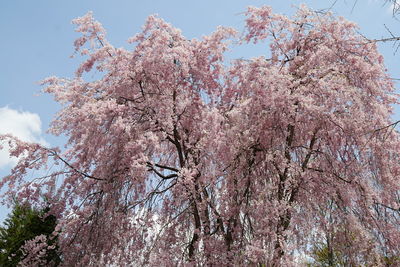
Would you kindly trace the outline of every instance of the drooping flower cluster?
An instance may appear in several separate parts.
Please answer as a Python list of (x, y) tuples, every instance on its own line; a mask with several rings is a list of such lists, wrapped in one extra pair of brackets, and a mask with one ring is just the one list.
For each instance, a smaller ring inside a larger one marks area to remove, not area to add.
[[(245, 35), (240, 40), (243, 46), (252, 41), (269, 43), (268, 57), (261, 56), (250, 60), (236, 60), (230, 65), (224, 62), (223, 54), (228, 48), (228, 41), (238, 37), (234, 29), (219, 27), (216, 32), (199, 40), (187, 40), (179, 30), (155, 16), (149, 16), (142, 32), (130, 39), (134, 49), (115, 48), (106, 40), (105, 31), (90, 13), (74, 21), (82, 35), (75, 43), (76, 51), (88, 58), (78, 68), (74, 79), (51, 77), (44, 81), (46, 88), (64, 106), (52, 124), (51, 133), (68, 135), (69, 141), (65, 152), (15, 141), (10, 143), (23, 158), (1, 185), (9, 184), (10, 193), (17, 193), (21, 200), (32, 200), (31, 193), (44, 183), (55, 189), (46, 195), (52, 202), (52, 212), (59, 217), (59, 240), (65, 266), (116, 264), (120, 266), (172, 266), (190, 264), (201, 266), (227, 266), (257, 264), (272, 266), (294, 265), (298, 254), (306, 252), (313, 243), (328, 237), (347, 258), (349, 264), (383, 264), (383, 259), (399, 253), (400, 236), (399, 227), (399, 136), (391, 124), (392, 104), (396, 103), (393, 85), (385, 71), (382, 57), (377, 51), (376, 45), (358, 34), (353, 23), (301, 7), (293, 18), (275, 14), (269, 7), (250, 7), (247, 12)], [(63, 168), (40, 179), (40, 183), (23, 180), (27, 169), (44, 165), (49, 157)], [(86, 82), (84, 73), (95, 70), (102, 76), (96, 80)], [(344, 244), (351, 241), (351, 249)]]
[(48, 263), (46, 260), (46, 254), (49, 250), (53, 250), (55, 249), (55, 245), (53, 245), (49, 246), (48, 244), (46, 235), (41, 234), (43, 235), (36, 236), (34, 239), (26, 241), (24, 245), (21, 249), (23, 252), (23, 260), (18, 265), (22, 267), (41, 266)]

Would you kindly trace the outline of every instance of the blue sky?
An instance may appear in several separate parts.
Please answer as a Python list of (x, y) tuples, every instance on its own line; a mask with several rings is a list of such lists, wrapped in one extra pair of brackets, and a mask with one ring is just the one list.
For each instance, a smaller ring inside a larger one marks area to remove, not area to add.
[[(129, 47), (125, 41), (139, 31), (147, 16), (155, 13), (181, 30), (187, 38), (200, 37), (213, 31), (219, 25), (232, 26), (243, 30), (243, 12), (248, 5), (270, 5), (278, 13), (292, 14), (299, 4), (304, 3), (314, 9), (329, 8), (335, 0), (294, 1), (276, 0), (204, 0), (200, 1), (176, 0), (149, 0), (145, 1), (131, 0), (80, 0), (59, 1), (51, 0), (40, 0), (30, 1), (15, 0), (0, 2), (0, 133), (10, 132), (28, 141), (38, 142), (52, 146), (62, 146), (65, 139), (46, 134), (49, 124), (59, 107), (48, 95), (38, 94), (41, 89), (37, 82), (48, 76), (72, 77), (79, 60), (70, 58), (74, 50), (72, 44), (77, 35), (74, 31), (74, 26), (70, 23), (72, 19), (83, 15), (89, 11), (93, 11), (95, 18), (101, 22), (108, 32), (108, 40), (117, 47)], [(354, 0), (338, 0), (331, 11), (359, 24), (361, 33), (372, 39), (388, 36), (384, 24), (395, 32), (400, 22), (392, 18), (389, 5), (383, 5), (385, 0), (359, 0), (353, 10)], [(385, 58), (388, 69), (393, 77), (400, 78), (400, 55), (393, 55), (395, 49), (392, 44), (382, 44), (379, 49)], [(4, 176), (15, 162), (4, 151), (0, 153), (0, 176)], [(236, 49), (232, 55), (245, 58), (260, 55), (264, 47), (258, 46), (253, 49)], [(7, 210), (0, 206), (0, 222), (6, 216)], [(400, 117), (400, 112), (395, 117)]]

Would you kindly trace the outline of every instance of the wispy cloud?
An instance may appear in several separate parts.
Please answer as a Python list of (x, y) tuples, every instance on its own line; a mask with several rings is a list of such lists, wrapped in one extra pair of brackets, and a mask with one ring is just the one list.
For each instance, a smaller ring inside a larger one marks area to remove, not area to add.
[(392, 16), (395, 12), (397, 14), (400, 9), (400, 4), (396, 1), (391, 2), (388, 6), (388, 14), (389, 12)]
[[(387, 0), (389, 1), (381, 0), (368, 0), (368, 2), (367, 2), (369, 6), (374, 6), (382, 8), (383, 7), (389, 15), (393, 15), (393, 11), (399, 9), (399, 3), (398, 5), (397, 1)], [(373, 8), (375, 7), (371, 7), (369, 8)]]
[[(34, 142), (39, 143), (43, 145), (48, 145), (42, 136), (41, 122), (40, 118), (38, 114), (25, 111), (21, 111), (10, 108), (6, 106), (0, 108), (0, 134), (11, 134), (16, 137), (24, 141), (30, 142)], [(4, 146), (2, 150), (0, 150), (0, 169), (13, 166), (17, 162), (17, 158), (9, 156), (8, 147), (7, 145), (1, 144)]]

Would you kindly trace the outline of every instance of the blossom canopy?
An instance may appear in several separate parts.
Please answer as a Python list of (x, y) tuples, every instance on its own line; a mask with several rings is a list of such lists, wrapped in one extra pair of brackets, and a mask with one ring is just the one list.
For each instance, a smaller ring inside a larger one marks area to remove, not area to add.
[[(44, 91), (53, 95), (62, 106), (49, 131), (57, 135), (65, 134), (69, 140), (65, 151), (19, 141), (11, 136), (1, 136), (0, 140), (8, 141), (12, 155), (21, 157), (19, 163), (1, 183), (9, 196), (17, 195), (20, 201), (38, 202), (43, 193), (51, 204), (51, 212), (58, 218), (59, 244), (65, 266), (99, 266), (113, 263), (122, 266), (241, 266), (255, 264), (270, 266), (292, 266), (299, 263), (296, 255), (308, 252), (310, 245), (323, 239), (326, 233), (335, 234), (335, 243), (347, 242), (343, 249), (350, 265), (383, 265), (385, 257), (398, 255), (400, 247), (399, 216), (400, 137), (391, 120), (392, 107), (398, 100), (375, 43), (360, 35), (355, 24), (327, 13), (316, 12), (302, 6), (293, 17), (273, 13), (271, 7), (247, 8), (244, 33), (240, 34), (233, 28), (220, 27), (213, 33), (200, 39), (186, 39), (180, 31), (157, 16), (150, 16), (139, 34), (129, 39), (132, 49), (115, 48), (106, 40), (106, 32), (90, 13), (73, 21), (82, 36), (74, 42), (76, 53), (85, 57), (72, 79), (51, 77), (43, 81)], [(244, 46), (253, 42), (265, 43), (265, 56), (226, 62), (224, 55), (232, 41)], [(26, 174), (29, 169), (40, 169), (54, 162), (59, 164), (57, 170), (51, 169), (50, 174), (33, 180)], [(89, 80), (85, 78), (87, 72), (95, 72), (98, 78)]]

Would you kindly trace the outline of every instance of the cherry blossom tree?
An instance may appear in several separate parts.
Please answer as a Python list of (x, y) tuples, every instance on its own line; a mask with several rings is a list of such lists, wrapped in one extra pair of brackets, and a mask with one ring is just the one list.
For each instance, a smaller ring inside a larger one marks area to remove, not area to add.
[[(180, 31), (156, 16), (149, 16), (141, 32), (129, 40), (132, 49), (115, 48), (107, 41), (105, 31), (90, 13), (73, 21), (82, 35), (75, 43), (76, 52), (85, 58), (72, 79), (52, 77), (44, 80), (45, 92), (52, 94), (63, 107), (53, 122), (50, 132), (57, 135), (65, 134), (69, 139), (65, 151), (22, 142), (10, 136), (2, 136), (1, 140), (9, 143), (11, 154), (20, 157), (19, 163), (1, 183), (8, 196), (18, 196), (19, 201), (37, 202), (41, 194), (51, 201), (52, 212), (58, 219), (59, 244), (65, 266), (101, 266), (113, 263), (119, 266), (292, 266), (298, 264), (297, 256), (307, 252), (313, 242), (336, 227), (335, 241), (351, 240), (351, 247), (346, 251), (353, 261), (377, 266), (384, 264), (382, 259), (399, 253), (400, 236), (399, 227), (399, 135), (391, 118), (393, 106), (398, 100), (375, 43), (359, 35), (355, 24), (327, 13), (318, 13), (301, 6), (293, 18), (273, 13), (270, 7), (249, 7), (246, 13), (245, 30), (241, 35), (235, 29), (220, 27), (213, 33), (200, 39), (186, 39)], [(245, 46), (253, 42), (265, 43), (265, 55), (250, 59), (242, 59), (227, 63), (223, 56), (231, 41)], [(25, 175), (33, 169), (50, 168), (50, 174), (32, 179)], [(87, 77), (87, 73), (96, 73), (96, 79)]]

